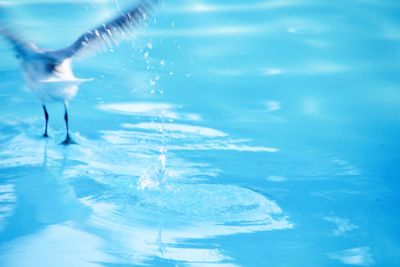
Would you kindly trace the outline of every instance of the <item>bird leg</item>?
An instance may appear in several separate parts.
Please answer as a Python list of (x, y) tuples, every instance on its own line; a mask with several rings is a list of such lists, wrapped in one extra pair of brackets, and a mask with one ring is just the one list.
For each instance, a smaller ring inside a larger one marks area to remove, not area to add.
[(48, 128), (48, 124), (49, 116), (45, 105), (43, 105), (43, 107), (45, 118), (45, 133), (44, 131), (43, 137), (48, 137), (48, 133), (47, 132)]
[(76, 144), (72, 139), (69, 134), (69, 129), (68, 116), (67, 107), (66, 103), (64, 103), (65, 113), (64, 118), (66, 125), (66, 130), (67, 132), (65, 140), (60, 144), (67, 145), (72, 144)]

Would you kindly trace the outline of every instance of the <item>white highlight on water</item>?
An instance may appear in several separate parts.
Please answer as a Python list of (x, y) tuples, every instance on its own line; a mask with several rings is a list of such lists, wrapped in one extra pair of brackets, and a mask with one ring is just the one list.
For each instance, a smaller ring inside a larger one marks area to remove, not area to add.
[(373, 264), (374, 262), (373, 257), (370, 251), (370, 247), (365, 246), (363, 247), (359, 247), (343, 250), (330, 253), (327, 255), (329, 258), (337, 260), (345, 264), (351, 265), (362, 266), (369, 266)]

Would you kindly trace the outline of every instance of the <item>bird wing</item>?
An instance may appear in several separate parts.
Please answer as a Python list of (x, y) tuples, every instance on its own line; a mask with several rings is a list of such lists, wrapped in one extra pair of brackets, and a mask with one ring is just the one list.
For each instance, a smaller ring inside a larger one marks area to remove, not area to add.
[(82, 35), (69, 47), (54, 52), (60, 57), (67, 58), (99, 50), (105, 46), (111, 48), (129, 37), (136, 28), (147, 20), (155, 4), (159, 2), (158, 0), (141, 0), (138, 4), (131, 8), (112, 20), (86, 32)]
[(27, 53), (27, 51), (31, 50), (31, 45), (28, 43), (24, 41), (18, 36), (13, 31), (10, 26), (0, 26), (0, 35), (2, 35), (13, 47), (13, 48), (18, 55), (23, 55)]

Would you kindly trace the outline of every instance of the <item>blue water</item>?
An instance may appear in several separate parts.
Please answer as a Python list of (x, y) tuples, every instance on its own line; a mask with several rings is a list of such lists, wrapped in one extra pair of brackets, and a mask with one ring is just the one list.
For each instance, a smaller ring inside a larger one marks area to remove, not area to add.
[[(312, 1), (304, 0), (192, 1), (165, 1), (145, 27), (137, 32), (136, 38), (111, 50), (75, 61), (77, 76), (96, 80), (81, 85), (79, 94), (69, 107), (72, 136), (78, 145), (59, 146), (65, 135), (62, 104), (49, 105), (51, 139), (41, 139), (44, 123), (40, 102), (27, 88), (11, 49), (4, 41), (0, 40), (0, 267), (139, 266), (386, 266), (400, 266), (399, 168), (400, 164), (400, 2), (387, 0)], [(60, 48), (68, 45), (83, 32), (116, 14), (132, 1), (106, 1), (21, 1), (2, 0), (0, 4), (2, 21), (13, 24), (25, 38), (47, 48)]]

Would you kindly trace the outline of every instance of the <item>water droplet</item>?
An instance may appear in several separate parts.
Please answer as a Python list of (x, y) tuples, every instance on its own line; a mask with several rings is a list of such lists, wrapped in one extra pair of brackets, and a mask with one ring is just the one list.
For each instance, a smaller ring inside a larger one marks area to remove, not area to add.
[(152, 42), (148, 42), (147, 47), (150, 49), (152, 49), (153, 45)]
[[(161, 154), (160, 157), (159, 156), (162, 165), (162, 169), (165, 169), (166, 162), (166, 158), (165, 154)], [(161, 153), (165, 153), (163, 152), (165, 151), (161, 152)]]
[(172, 71), (168, 74), (171, 76), (173, 76), (174, 73)]
[(161, 60), (160, 63), (161, 66), (165, 66), (166, 62), (163, 60)]
[(140, 177), (138, 181), (138, 186), (141, 190), (150, 189), (154, 189), (158, 187), (159, 186), (159, 182), (151, 178), (150, 174), (145, 171), (144, 171), (142, 175)]
[(144, 53), (144, 57), (147, 59), (149, 55), (149, 52), (148, 51)]

